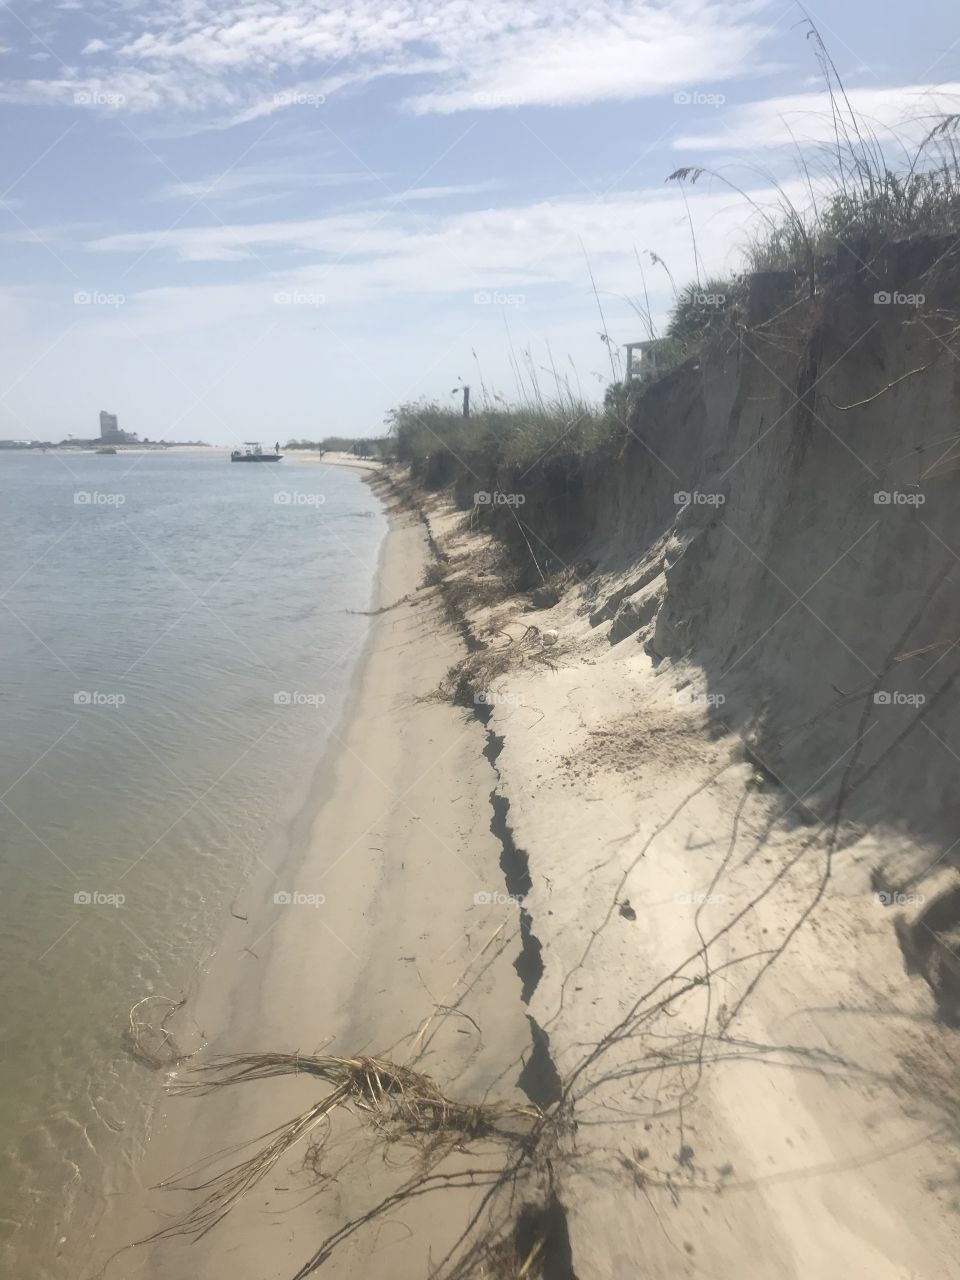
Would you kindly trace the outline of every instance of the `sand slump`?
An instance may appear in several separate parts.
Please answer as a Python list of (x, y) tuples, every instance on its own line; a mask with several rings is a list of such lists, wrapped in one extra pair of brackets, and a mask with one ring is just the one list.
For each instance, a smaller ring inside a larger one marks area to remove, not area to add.
[[(501, 780), (497, 762), (503, 747), (503, 738), (488, 727), (492, 707), (484, 695), (492, 679), (523, 659), (530, 633), (499, 660), (476, 634), (465, 611), (468, 603), (476, 604), (476, 592), (462, 589), (460, 577), (450, 575), (448, 557), (436, 539), (428, 519), (420, 509), (437, 567), (428, 571), (428, 581), (441, 587), (446, 613), (464, 639), (469, 657), (449, 675), (447, 694), (453, 702), (470, 706), (486, 728), (487, 738), (484, 754), (497, 778), (490, 792), (490, 830), (501, 846), (500, 864), (507, 892), (518, 901), (521, 949), (513, 964), (521, 983), (521, 1000), (528, 1006), (544, 973), (541, 943), (534, 932), (532, 915), (523, 904), (532, 887), (528, 853), (517, 846), (509, 822), (509, 802), (500, 790)], [(505, 1274), (525, 1275), (532, 1266), (546, 1280), (576, 1280), (564, 1205), (552, 1186), (538, 1202), (527, 1202), (519, 1209), (512, 1238), (514, 1256), (490, 1260)], [(545, 1111), (561, 1102), (564, 1087), (551, 1053), (548, 1032), (528, 1013), (532, 1047), (515, 1083), (537, 1107)], [(489, 598), (499, 601), (506, 593), (502, 579), (492, 576), (493, 588)]]
[[(486, 694), (495, 679), (524, 662), (551, 662), (554, 656), (535, 627), (528, 628), (516, 643), (491, 644), (478, 637), (466, 612), (468, 606), (502, 600), (510, 592), (503, 574), (489, 573), (490, 592), (477, 591), (476, 577), (451, 568), (449, 557), (436, 538), (428, 517), (419, 501), (403, 489), (399, 500), (413, 504), (424, 524), (435, 563), (428, 568), (425, 585), (439, 587), (446, 616), (463, 638), (468, 656), (452, 668), (438, 695), (470, 709), (486, 727), (492, 710)], [(517, 846), (508, 820), (509, 802), (501, 792), (497, 762), (504, 740), (488, 728), (484, 755), (497, 777), (490, 794), (490, 830), (501, 846), (500, 864), (507, 893), (518, 902), (521, 948), (514, 965), (521, 983), (521, 1001), (528, 1005), (543, 975), (542, 946), (533, 929), (533, 920), (524, 902), (532, 887), (528, 854)], [(532, 1049), (516, 1083), (533, 1102), (545, 1108), (559, 1101), (562, 1091), (560, 1077), (550, 1055), (549, 1036), (529, 1013)], [(494, 568), (487, 556), (487, 570)]]
[[(468, 603), (476, 604), (476, 592), (465, 585), (465, 577), (452, 569), (447, 552), (436, 537), (420, 496), (385, 475), (372, 480), (373, 488), (420, 518), (434, 563), (428, 566), (424, 586), (439, 588), (445, 614), (463, 638), (468, 657), (451, 669), (440, 695), (459, 705), (469, 707), (486, 728), (492, 708), (484, 696), (493, 679), (522, 660), (550, 660), (534, 627), (514, 646), (492, 647), (477, 635), (465, 610)], [(516, 846), (508, 821), (509, 803), (498, 789), (500, 780), (497, 762), (504, 740), (488, 728), (484, 755), (498, 779), (490, 792), (490, 830), (501, 845), (500, 865), (507, 893), (518, 900), (521, 948), (514, 965), (521, 982), (521, 1000), (528, 1005), (543, 974), (542, 949), (523, 901), (532, 887), (528, 855)], [(546, 1106), (560, 1098), (559, 1077), (549, 1054), (549, 1038), (529, 1014), (533, 1052), (522, 1073), (520, 1086), (537, 1105)], [(499, 599), (509, 592), (503, 581), (507, 574), (491, 575), (493, 598)]]
[[(550, 1052), (549, 1036), (532, 1015), (527, 1013), (533, 1048), (517, 1080), (519, 1087), (538, 1106), (545, 1109), (558, 1102), (562, 1095), (562, 1082)], [(525, 851), (518, 849), (508, 822), (509, 802), (495, 787), (489, 795), (493, 814), (490, 825), (491, 831), (500, 842), (503, 850), (500, 861), (508, 892), (522, 904), (532, 887), (528, 857)], [(522, 983), (521, 999), (528, 1006), (544, 973), (541, 943), (534, 933), (531, 914), (524, 905), (519, 905), (521, 950), (513, 964)], [(503, 747), (503, 738), (488, 730), (488, 741), (485, 755), (496, 772), (499, 786), (500, 776), (495, 763)]]
[[(509, 801), (494, 788), (490, 793), (491, 813), (490, 830), (499, 841), (502, 848), (500, 863), (508, 893), (517, 900), (520, 907), (521, 952), (514, 964), (522, 984), (521, 1000), (528, 1005), (544, 972), (540, 943), (532, 931), (530, 914), (522, 904), (532, 887), (528, 855), (516, 846), (508, 821)], [(503, 747), (503, 738), (488, 730), (488, 739), (484, 754), (499, 778), (496, 761)]]

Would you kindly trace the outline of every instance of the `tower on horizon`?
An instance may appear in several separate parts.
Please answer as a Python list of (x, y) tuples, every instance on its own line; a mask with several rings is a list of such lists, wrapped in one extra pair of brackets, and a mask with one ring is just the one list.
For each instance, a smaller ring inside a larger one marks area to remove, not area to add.
[(136, 444), (138, 440), (136, 433), (125, 432), (119, 429), (117, 415), (101, 410), (99, 415), (100, 423), (100, 442)]

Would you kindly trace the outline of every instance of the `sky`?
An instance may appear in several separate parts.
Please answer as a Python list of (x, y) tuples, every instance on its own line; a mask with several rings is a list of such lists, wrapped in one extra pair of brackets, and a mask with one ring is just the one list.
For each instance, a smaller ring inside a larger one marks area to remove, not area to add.
[[(380, 435), (390, 408), (423, 397), (453, 406), (465, 382), (475, 398), (567, 390), (597, 399), (617, 371), (618, 345), (647, 337), (644, 308), (662, 325), (677, 287), (696, 277), (735, 271), (762, 209), (774, 209), (782, 191), (801, 206), (808, 196), (800, 161), (817, 177), (833, 129), (806, 17), (816, 23), (855, 107), (898, 160), (942, 110), (960, 110), (960, 14), (951, 0), (878, 7), (873, 0), (839, 0), (812, 8), (773, 0), (355, 0), (342, 7), (317, 0), (0, 0), (0, 438), (44, 439), (97, 435), (99, 409), (118, 413), (121, 427), (152, 439), (237, 441)], [(703, 166), (715, 173), (685, 187), (666, 178), (680, 166)]]

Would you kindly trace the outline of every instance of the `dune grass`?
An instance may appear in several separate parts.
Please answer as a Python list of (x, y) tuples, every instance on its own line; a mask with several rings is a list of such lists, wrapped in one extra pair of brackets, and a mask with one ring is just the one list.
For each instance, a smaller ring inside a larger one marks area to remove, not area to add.
[[(667, 179), (684, 187), (708, 180), (719, 182), (741, 198), (751, 214), (754, 232), (742, 249), (742, 270), (724, 278), (709, 277), (703, 269), (693, 219), (688, 217), (697, 278), (679, 289), (667, 263), (655, 251), (646, 253), (652, 264), (669, 278), (674, 300), (666, 323), (658, 327), (650, 313), (645, 278), (642, 301), (628, 297), (650, 338), (658, 340), (656, 378), (697, 356), (715, 334), (728, 334), (743, 319), (739, 311), (749, 273), (777, 271), (796, 278), (796, 296), (814, 297), (839, 274), (872, 270), (891, 244), (960, 234), (960, 112), (928, 118), (921, 140), (910, 148), (892, 133), (885, 145), (872, 122), (856, 111), (817, 27), (808, 18), (804, 27), (826, 87), (832, 137), (819, 147), (798, 147), (798, 173), (807, 196), (801, 207), (769, 173), (759, 175), (778, 194), (771, 205), (763, 204), (724, 172), (691, 165), (675, 170)], [(646, 383), (624, 381), (620, 351), (610, 336), (588, 261), (612, 378), (601, 403), (584, 394), (577, 373), (559, 369), (551, 354), (548, 366), (539, 366), (529, 350), (509, 355), (518, 390), (513, 404), (482, 386), (471, 417), (434, 401), (406, 402), (388, 414), (392, 457), (410, 466), (415, 476), (431, 488), (495, 477), (504, 468), (531, 468), (541, 461), (582, 458), (625, 431)]]
[(954, 234), (960, 231), (960, 111), (927, 117), (925, 133), (912, 148), (892, 131), (885, 144), (873, 122), (856, 110), (817, 26), (807, 18), (804, 28), (820, 69), (828, 99), (833, 138), (818, 147), (798, 149), (798, 173), (808, 197), (802, 209), (774, 182), (780, 198), (772, 209), (762, 207), (723, 173), (696, 166), (679, 168), (667, 180), (692, 185), (705, 176), (719, 181), (744, 198), (757, 216), (757, 228), (743, 255), (745, 271), (794, 271), (812, 293), (844, 256), (866, 268), (892, 242)]
[(460, 413), (426, 401), (406, 403), (391, 411), (389, 418), (395, 459), (411, 466), (414, 474), (430, 487), (442, 487), (464, 472), (483, 482), (501, 466), (532, 465), (556, 452), (584, 454), (598, 447), (618, 427), (619, 415), (612, 407), (582, 401), (545, 400), (537, 404), (483, 405), (466, 419)]

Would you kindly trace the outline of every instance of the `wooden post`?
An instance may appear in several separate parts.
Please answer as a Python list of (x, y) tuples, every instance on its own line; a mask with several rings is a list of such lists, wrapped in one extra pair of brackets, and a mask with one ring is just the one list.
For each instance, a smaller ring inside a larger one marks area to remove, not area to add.
[(469, 401), (470, 389), (468, 385), (464, 385), (463, 390), (463, 417), (468, 418), (470, 415)]

